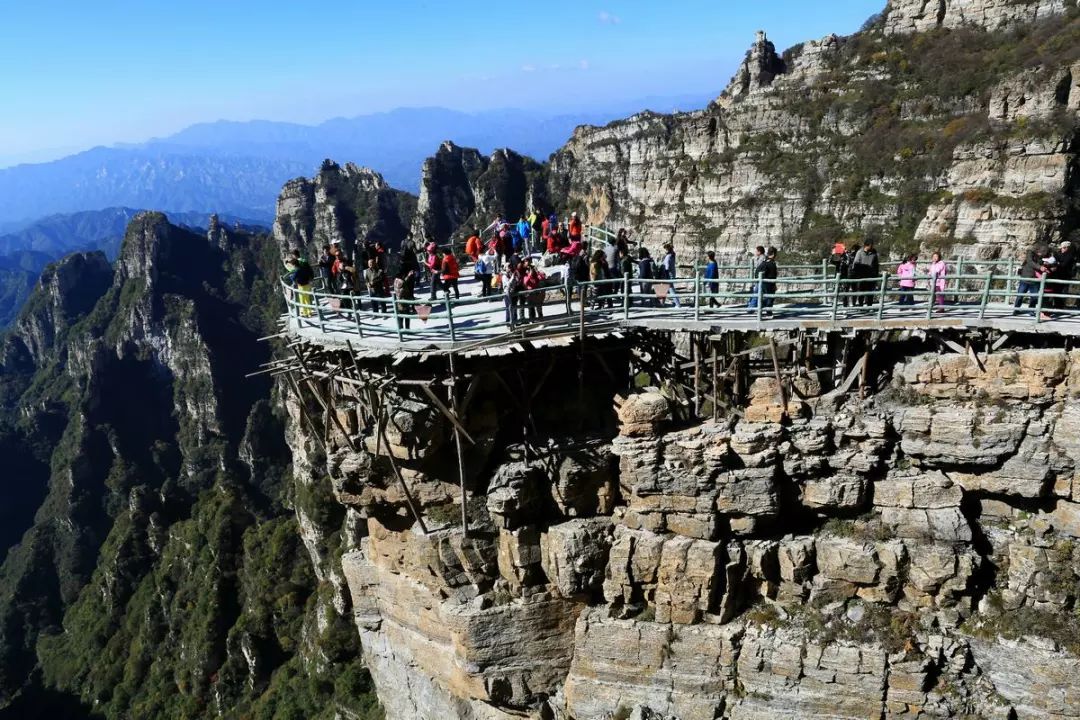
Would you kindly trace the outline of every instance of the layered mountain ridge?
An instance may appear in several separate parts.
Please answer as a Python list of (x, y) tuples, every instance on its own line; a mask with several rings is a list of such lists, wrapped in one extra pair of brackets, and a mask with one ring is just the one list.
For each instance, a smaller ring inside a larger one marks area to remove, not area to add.
[[(364, 710), (366, 677), (354, 660), (357, 644), (321, 617), (326, 605), (291, 509), (305, 501), (292, 497), (283, 423), (266, 377), (245, 378), (269, 357), (270, 347), (255, 340), (275, 325), (279, 256), (270, 238), (215, 225), (203, 236), (170, 224), (161, 213), (141, 213), (130, 222), (114, 269), (101, 253), (73, 254), (47, 270), (4, 343), (2, 445), (11, 449), (12, 489), (30, 496), (5, 508), (6, 526), (26, 531), (0, 566), (0, 707), (13, 717), (183, 717), (336, 713), (334, 682), (350, 689), (341, 706)], [(338, 664), (334, 678), (318, 674), (330, 660)]]

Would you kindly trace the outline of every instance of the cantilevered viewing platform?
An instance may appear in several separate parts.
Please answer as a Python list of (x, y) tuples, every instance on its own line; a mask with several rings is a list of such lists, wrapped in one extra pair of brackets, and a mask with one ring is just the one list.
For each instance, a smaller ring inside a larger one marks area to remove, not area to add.
[[(479, 282), (464, 271), (460, 300), (440, 293), (435, 300), (425, 299), (423, 288), (410, 302), (378, 297), (386, 310), (376, 311), (368, 295), (343, 295), (319, 291), (303, 292), (283, 285), (288, 311), (282, 318), (284, 333), (304, 342), (331, 347), (351, 345), (357, 352), (370, 355), (455, 352), (508, 353), (521, 342), (533, 345), (567, 344), (582, 336), (604, 336), (633, 328), (697, 332), (732, 332), (788, 331), (821, 332), (983, 329), (1009, 333), (1032, 333), (1080, 337), (1080, 281), (1039, 280), (1023, 297), (1023, 308), (1014, 308), (1020, 282), (1032, 282), (1016, 276), (1002, 262), (966, 262), (964, 273), (948, 277), (944, 294), (933, 287), (928, 276), (917, 277), (910, 304), (901, 304), (897, 278), (887, 272), (875, 279), (841, 279), (831, 275), (827, 266), (782, 266), (772, 292), (744, 270), (712, 281), (693, 276), (666, 280), (617, 279), (591, 282), (570, 282), (563, 267), (552, 267), (548, 287), (520, 293), (515, 297), (516, 311), (526, 317), (509, 324), (504, 294), (481, 297)], [(541, 308), (543, 317), (528, 319), (530, 306)]]

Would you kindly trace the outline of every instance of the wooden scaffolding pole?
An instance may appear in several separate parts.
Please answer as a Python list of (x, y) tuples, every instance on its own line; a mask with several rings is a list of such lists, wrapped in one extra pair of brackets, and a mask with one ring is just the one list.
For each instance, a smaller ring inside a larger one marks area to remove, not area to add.
[(388, 404), (380, 388), (379, 401), (379, 415), (377, 424), (375, 456), (379, 455), (381, 447), (385, 444), (387, 451), (387, 456), (393, 473), (401, 488), (409, 508), (422, 531), (426, 536), (428, 530), (422, 516), (418, 510), (406, 483), (397, 465), (386, 434), (386, 425), (389, 420)]
[(469, 538), (469, 531), (467, 505), (465, 464), (461, 436), (464, 431), (459, 418), (457, 418), (458, 412), (457, 387), (458, 382), (457, 378), (454, 352), (449, 352), (449, 361), (451, 376), (451, 383), (448, 390), (455, 420), (453, 424), (455, 445), (459, 471), (461, 520), (463, 537)]

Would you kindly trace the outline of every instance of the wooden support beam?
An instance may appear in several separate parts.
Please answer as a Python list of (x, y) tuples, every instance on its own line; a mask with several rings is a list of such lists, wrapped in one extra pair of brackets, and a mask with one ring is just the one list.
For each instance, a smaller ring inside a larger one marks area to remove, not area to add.
[(771, 354), (774, 376), (777, 386), (780, 403), (783, 415), (787, 415), (787, 400), (779, 365), (777, 354), (777, 345), (770, 336), (769, 343), (769, 347)]
[(701, 365), (700, 361), (701, 349), (700, 345), (694, 335), (691, 335), (691, 345), (693, 353), (694, 371), (694, 414), (695, 418), (700, 418), (701, 412)]
[[(419, 385), (421, 389), (451, 423), (455, 430), (462, 432), (471, 445), (475, 445), (475, 442), (465, 429), (456, 414), (441, 401), (429, 385)], [(454, 396), (453, 390), (450, 396)]]
[(867, 355), (864, 354), (852, 369), (850, 373), (840, 386), (838, 386), (835, 392), (842, 394), (847, 392), (858, 378), (863, 374), (866, 363)]
[(386, 436), (385, 418), (388, 423), (389, 414), (386, 401), (382, 400), (380, 404), (380, 414), (378, 424), (376, 442), (376, 456), (378, 456), (381, 445), (385, 445), (387, 450), (387, 457), (393, 473), (401, 488), (407, 504), (415, 519), (419, 525), (423, 534), (427, 534), (428, 530), (422, 516), (419, 512), (409, 489), (398, 467), (388, 440)]
[(296, 395), (302, 419), (307, 421), (311, 436), (318, 440), (325, 454), (326, 447), (318, 433), (318, 429), (308, 413), (303, 395), (297, 382), (291, 373), (285, 375), (285, 376)]
[(719, 387), (718, 364), (718, 353), (715, 342), (710, 341), (712, 368), (712, 387), (713, 417), (714, 422), (718, 419)]
[[(459, 473), (461, 522), (462, 526), (463, 537), (469, 538), (465, 463), (461, 439), (461, 434), (465, 432), (460, 422), (455, 421), (454, 436)], [(454, 354), (449, 353), (449, 363), (453, 385), (450, 390), (450, 399), (455, 419), (458, 415), (457, 386), (457, 377), (455, 365)]]

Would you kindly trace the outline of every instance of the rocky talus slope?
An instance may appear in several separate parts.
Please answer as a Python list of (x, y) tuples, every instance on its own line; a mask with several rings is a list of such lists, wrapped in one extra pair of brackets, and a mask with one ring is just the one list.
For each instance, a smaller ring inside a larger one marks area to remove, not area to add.
[[(481, 387), (466, 427), (476, 443), (467, 456), (471, 535), (463, 536), (457, 511), (458, 481), (448, 423), (431, 407), (401, 397), (395, 404), (385, 445), (359, 434), (356, 452), (332, 429), (325, 456), (290, 399), (290, 438), (299, 483), (329, 483), (347, 513), (341, 565), (368, 666), (389, 720), (442, 718), (606, 720), (613, 718), (1079, 718), (1080, 474), (1080, 352), (1057, 349), (1024, 349), (992, 354), (983, 365), (963, 355), (944, 356), (908, 345), (889, 346), (891, 381), (869, 397), (822, 395), (791, 406), (785, 420), (771, 379), (757, 380), (742, 414), (701, 422), (676, 421), (673, 402), (657, 391), (610, 397), (619, 407), (603, 412), (604, 382), (593, 378), (585, 405), (551, 400), (519, 444), (506, 444), (505, 407)], [(421, 510), (426, 531), (413, 519), (391, 471), (391, 454)], [(544, 396), (559, 398), (556, 381)]]
[(280, 302), (273, 274), (281, 261), (273, 239), (212, 225), (209, 235), (198, 235), (170, 224), (161, 213), (141, 213), (130, 224), (114, 269), (101, 253), (75, 254), (47, 269), (17, 322), (3, 340), (0, 373), (0, 446), (5, 452), (4, 553), (0, 574), (0, 716), (18, 718), (330, 717), (348, 709), (358, 718), (373, 705), (352, 629), (337, 619), (299, 535), (294, 509), (317, 501), (292, 494), (282, 413), (274, 411), (269, 378), (244, 378), (270, 356), (271, 347), (256, 340), (272, 331)]
[(779, 52), (761, 33), (728, 88), (706, 111), (673, 115), (643, 114), (602, 127), (581, 127), (549, 163), (549, 193), (594, 221), (632, 228), (650, 242), (672, 239), (687, 252), (716, 249), (733, 254), (758, 244), (776, 244), (790, 255), (822, 253), (838, 235), (877, 236), (894, 253), (937, 247), (972, 258), (999, 258), (1033, 242), (1058, 240), (1080, 227), (1077, 203), (1077, 112), (1080, 107), (1080, 13), (1074, 0), (891, 0), (881, 15), (852, 37), (830, 36)]

